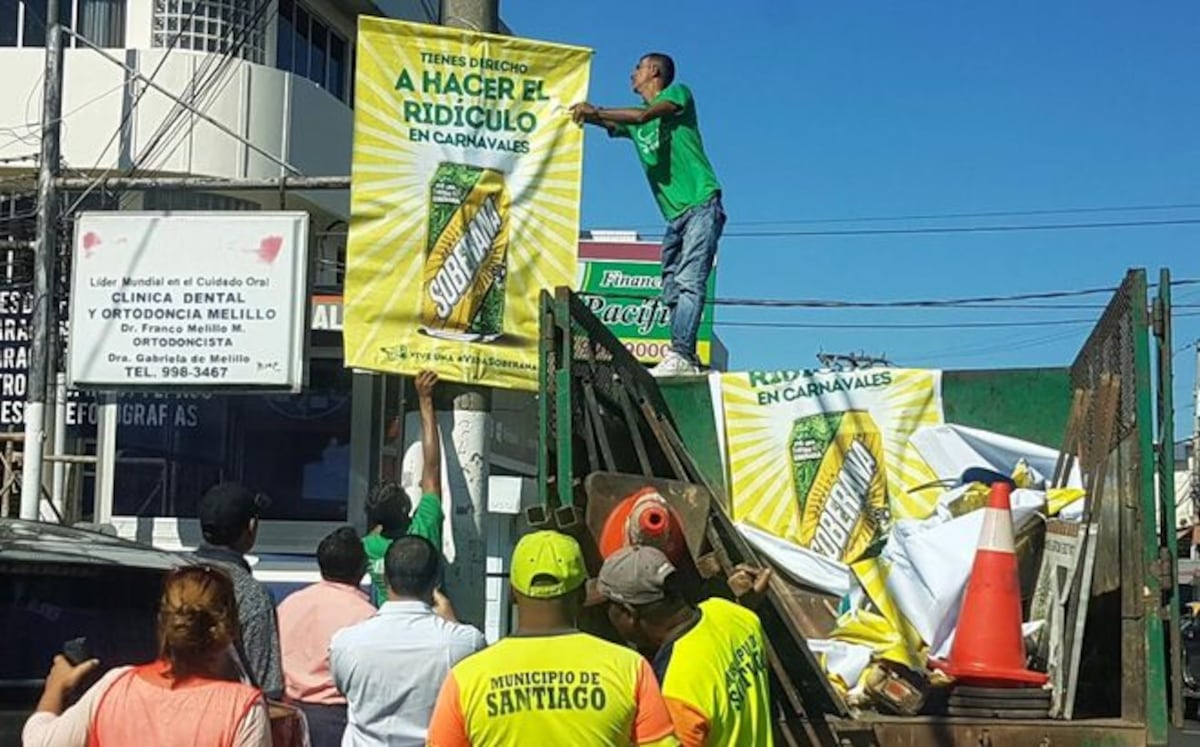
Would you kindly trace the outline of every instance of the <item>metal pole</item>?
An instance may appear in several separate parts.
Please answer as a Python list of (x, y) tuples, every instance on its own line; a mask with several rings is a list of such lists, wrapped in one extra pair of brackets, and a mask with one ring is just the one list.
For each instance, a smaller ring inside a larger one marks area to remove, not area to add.
[(59, 24), (57, 1), (46, 4), (46, 38), (42, 117), (42, 130), (38, 182), (38, 207), (32, 315), (30, 323), (30, 347), (25, 418), (20, 515), (21, 519), (38, 519), (43, 477), (43, 455), (45, 432), (45, 399), (49, 381), (50, 331), (57, 326), (57, 309), (53, 291), (54, 284), (58, 196), (54, 181), (58, 174), (60, 155), (60, 127), (63, 66), (62, 28)]
[(441, 0), (440, 7), (440, 23), (445, 26), (468, 29), (474, 31), (495, 33), (498, 29), (499, 11), (499, 0)]
[(1194, 408), (1193, 431), (1191, 455), (1189, 466), (1189, 484), (1191, 501), (1190, 510), (1190, 518), (1193, 525), (1193, 535), (1190, 539), (1191, 546), (1189, 555), (1192, 559), (1196, 559), (1200, 553), (1195, 541), (1195, 526), (1200, 509), (1200, 339), (1193, 343), (1196, 362), (1194, 377), (1193, 398)]
[[(447, 590), (463, 620), (476, 624), (482, 629), (485, 625), (486, 567), (487, 547), (485, 529), (492, 431), (491, 390), (479, 386), (446, 385), (437, 401), (439, 409), (444, 409), (446, 396), (451, 398), (451, 420), (453, 425), (449, 432), (454, 455), (448, 459), (448, 466), (457, 463), (458, 468), (448, 472), (448, 486), (453, 505), (449, 518), (455, 549), (455, 559), (445, 573)], [(498, 24), (498, 0), (441, 0), (440, 17), (442, 25), (482, 32), (496, 32)], [(467, 509), (460, 514), (459, 507)]]
[[(67, 439), (67, 410), (68, 398), (65, 372), (55, 372), (54, 379), (54, 422), (52, 455), (58, 457), (65, 455)], [(69, 514), (66, 509), (65, 491), (66, 487), (67, 465), (60, 461), (55, 461), (52, 466), (51, 495), (51, 502), (69, 524), (80, 518)]]
[(116, 392), (105, 392), (100, 395), (99, 420), (98, 425), (93, 517), (94, 523), (101, 525), (111, 523), (113, 514), (116, 458), (117, 453), (116, 444), (119, 409), (118, 398)]
[[(100, 179), (100, 187), (113, 191), (144, 190), (162, 191), (167, 190), (179, 191), (211, 189), (247, 191), (254, 190), (284, 191), (289, 190), (348, 190), (350, 186), (350, 176), (283, 177), (218, 179), (206, 177), (161, 177), (157, 176), (137, 177), (118, 177)], [(90, 177), (61, 177), (56, 180), (56, 185), (60, 190), (73, 191), (85, 190), (93, 186), (96, 180)], [(0, 250), (7, 246), (4, 242), (0, 242)]]

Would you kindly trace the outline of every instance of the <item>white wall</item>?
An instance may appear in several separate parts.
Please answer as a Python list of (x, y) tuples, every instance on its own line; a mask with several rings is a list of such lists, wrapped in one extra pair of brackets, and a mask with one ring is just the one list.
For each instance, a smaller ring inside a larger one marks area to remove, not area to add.
[(153, 20), (154, 0), (127, 0), (125, 20), (126, 24), (125, 47), (132, 49), (149, 49), (152, 45)]
[[(313, 83), (271, 67), (238, 61), (231, 64), (199, 108), (264, 151), (283, 158), (306, 175), (345, 175), (350, 171), (353, 111)], [(90, 49), (67, 49), (64, 66), (62, 156), (70, 170), (90, 174), (127, 169), (146, 149), (176, 102), (138, 82), (126, 85), (126, 72)], [(231, 178), (267, 178), (285, 173), (275, 161), (192, 114), (176, 122), (150, 159), (141, 164), (149, 173)], [(39, 150), (43, 49), (2, 49), (0, 55), (4, 95), (0, 95), (0, 176), (33, 169), (33, 161), (4, 161), (9, 158), (32, 155)], [(181, 50), (152, 49), (154, 0), (127, 0), (125, 49), (108, 51), (167, 89), (181, 95), (212, 55)], [(337, 0), (302, 0), (309, 8), (353, 43), (356, 30), (355, 13), (373, 8), (369, 2), (347, 5)], [(436, 13), (437, 0), (387, 0), (381, 12), (394, 17), (430, 22)], [(317, 191), (298, 196), (334, 215), (348, 216), (348, 192)], [(275, 10), (273, 5), (265, 37), (269, 61), (274, 61)], [(119, 136), (113, 138), (136, 99), (136, 107)], [(168, 60), (155, 73), (164, 55)]]
[[(202, 111), (271, 155), (280, 155), (306, 175), (348, 175), (352, 140), (352, 112), (347, 106), (311, 82), (269, 67), (238, 61), (231, 64), (202, 101)], [(132, 100), (144, 88), (140, 82), (131, 85), (127, 96), (124, 70), (88, 49), (66, 50), (63, 99), (62, 154), (70, 170), (92, 172), (128, 166), (132, 158), (143, 156), (160, 125), (176, 105), (169, 97), (152, 89), (145, 90), (124, 133), (109, 144)], [(186, 113), (175, 125), (144, 166), (153, 172), (227, 178), (262, 178), (279, 176), (280, 166), (197, 116)], [(8, 95), (0, 97), (0, 159), (38, 151), (43, 52), (36, 49), (0, 49), (0, 70), (4, 71)], [(182, 95), (210, 55), (185, 51), (141, 50), (122, 53), (136, 70), (149, 77), (165, 55), (167, 59), (153, 79), (164, 88)], [(344, 198), (327, 200), (332, 206), (346, 203)]]

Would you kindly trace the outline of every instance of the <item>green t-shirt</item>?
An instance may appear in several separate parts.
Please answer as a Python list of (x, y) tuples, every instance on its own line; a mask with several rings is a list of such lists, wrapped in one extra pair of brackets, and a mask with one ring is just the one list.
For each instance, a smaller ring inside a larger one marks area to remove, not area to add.
[[(440, 497), (431, 493), (425, 493), (421, 498), (412, 517), (407, 534), (425, 538), (441, 553), (444, 515), (442, 510)], [(363, 544), (368, 560), (368, 568), (372, 583), (372, 601), (378, 608), (387, 598), (387, 584), (384, 569), (385, 555), (393, 540), (381, 534), (370, 534), (363, 538)]]
[(652, 192), (665, 218), (672, 221), (689, 209), (702, 204), (721, 189), (715, 173), (704, 151), (692, 92), (683, 84), (673, 83), (659, 93), (651, 103), (668, 100), (679, 108), (675, 114), (638, 125), (616, 125), (612, 131), (613, 137), (626, 137), (632, 139), (649, 181)]

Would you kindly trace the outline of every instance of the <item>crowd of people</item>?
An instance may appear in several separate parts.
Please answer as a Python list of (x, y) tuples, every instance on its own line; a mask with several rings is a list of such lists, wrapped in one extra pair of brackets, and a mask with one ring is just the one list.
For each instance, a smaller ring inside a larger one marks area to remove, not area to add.
[[(406, 492), (393, 484), (374, 490), (367, 505), (369, 533), (362, 537), (349, 526), (322, 538), (316, 554), (322, 580), (287, 596), (277, 607), (246, 561), (266, 499), (237, 484), (219, 484), (205, 493), (198, 511), (205, 541), (188, 563), (167, 574), (158, 614), (158, 657), (150, 663), (112, 668), (82, 693), (77, 692), (99, 667), (97, 660), (78, 663), (56, 656), (35, 712), (26, 723), (22, 740), (27, 747), (136, 745), (261, 747), (272, 743), (268, 699), (291, 703), (303, 713), (313, 747), (408, 745), (459, 747), (493, 745), (769, 745), (773, 743), (763, 629), (750, 606), (713, 597), (694, 606), (683, 592), (675, 566), (661, 550), (647, 546), (627, 546), (608, 557), (591, 585), (577, 540), (552, 530), (534, 531), (519, 539), (511, 557), (510, 582), (518, 620), (515, 632), (489, 646), (479, 629), (458, 621), (451, 602), (442, 592), (440, 451), (432, 398), (437, 376), (423, 373), (418, 379), (425, 456), (419, 502), (414, 509)], [(603, 604), (624, 646), (581, 631), (578, 623), (585, 606)], [(746, 601), (762, 593), (770, 573), (744, 569), (729, 580)]]

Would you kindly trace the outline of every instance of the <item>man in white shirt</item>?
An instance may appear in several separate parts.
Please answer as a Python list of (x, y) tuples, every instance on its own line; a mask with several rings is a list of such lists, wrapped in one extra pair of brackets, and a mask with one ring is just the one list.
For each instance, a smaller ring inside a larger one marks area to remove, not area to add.
[(440, 554), (428, 540), (412, 534), (393, 541), (385, 556), (385, 573), (388, 584), (388, 599), (374, 617), (335, 634), (330, 645), (330, 663), (335, 685), (345, 695), (348, 705), (348, 722), (342, 743), (343, 747), (424, 745), (429, 722), (441, 685), (455, 663), (487, 645), (483, 635), (476, 628), (456, 622), (447, 600), (436, 591), (440, 575)]

